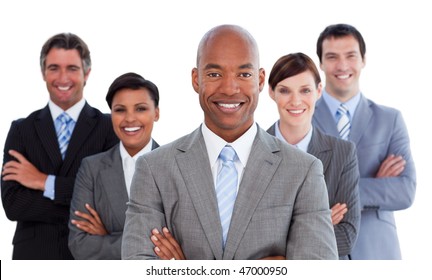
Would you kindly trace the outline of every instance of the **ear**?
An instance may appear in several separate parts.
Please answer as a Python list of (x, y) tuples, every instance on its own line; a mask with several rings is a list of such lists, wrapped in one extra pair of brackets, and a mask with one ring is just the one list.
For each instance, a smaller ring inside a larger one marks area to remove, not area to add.
[(199, 79), (198, 70), (196, 67), (192, 69), (191, 78), (192, 76), (192, 85), (195, 91), (195, 92), (199, 94)]
[(275, 101), (276, 101), (275, 98), (275, 93), (269, 84), (268, 88), (269, 96)]
[(86, 85), (86, 83), (90, 74), (91, 70), (91, 68), (89, 68), (87, 72), (88, 73), (84, 73), (84, 85)]
[(321, 81), (318, 85), (317, 90), (317, 100), (321, 98), (322, 94), (322, 90), (323, 86), (322, 87), (322, 83)]
[(265, 84), (265, 70), (262, 68), (260, 68), (259, 71), (259, 91), (260, 93), (263, 89)]
[(157, 122), (159, 120), (160, 114), (160, 110), (158, 106), (156, 109), (155, 107), (155, 115), (154, 122)]
[(365, 54), (362, 61), (362, 67), (363, 69), (366, 65), (366, 54)]

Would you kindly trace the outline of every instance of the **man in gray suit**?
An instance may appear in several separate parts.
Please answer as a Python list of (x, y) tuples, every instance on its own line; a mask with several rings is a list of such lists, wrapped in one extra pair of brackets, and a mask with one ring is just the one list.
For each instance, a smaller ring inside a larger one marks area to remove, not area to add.
[[(194, 89), (199, 95), (200, 104), (204, 112), (204, 123), (193, 132), (140, 158), (137, 163), (131, 189), (131, 196), (128, 205), (122, 247), (122, 259), (156, 259), (158, 250), (150, 239), (153, 229), (167, 227), (179, 243), (186, 259), (258, 259), (281, 256), (288, 259), (337, 259), (337, 250), (321, 162), (314, 157), (289, 146), (268, 134), (254, 123), (254, 112), (258, 103), (258, 97), (264, 85), (266, 73), (259, 66), (258, 48), (254, 39), (247, 31), (238, 26), (222, 25), (214, 28), (205, 34), (198, 47), (197, 66), (192, 72), (192, 82)], [(226, 210), (219, 205), (224, 198), (216, 194), (215, 186), (220, 185), (218, 170), (227, 163), (217, 156), (228, 146), (234, 149), (235, 154), (233, 162), (238, 176), (235, 202), (226, 239), (223, 233), (225, 228), (220, 217)]]
[[(415, 196), (416, 180), (415, 168), (411, 154), (408, 133), (401, 114), (398, 110), (379, 105), (364, 97), (359, 88), (359, 79), (361, 71), (365, 65), (365, 56), (366, 50), (365, 43), (359, 31), (352, 26), (345, 24), (330, 25), (320, 34), (317, 44), (317, 53), (320, 60), (320, 66), (326, 76), (326, 84), (323, 96), (316, 104), (316, 109), (314, 115), (314, 125), (329, 134), (339, 136), (338, 126), (339, 120), (343, 120), (342, 114), (348, 117), (341, 134), (356, 144), (360, 174), (360, 196), (362, 212), (359, 236), (351, 254), (352, 259), (401, 259), (400, 251), (393, 211), (406, 209), (412, 205)], [(341, 102), (345, 108), (339, 118), (337, 111)]]

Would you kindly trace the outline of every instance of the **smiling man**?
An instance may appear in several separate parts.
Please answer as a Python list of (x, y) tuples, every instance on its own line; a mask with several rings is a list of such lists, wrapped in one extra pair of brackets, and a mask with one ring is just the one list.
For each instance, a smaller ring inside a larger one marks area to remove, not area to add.
[(411, 206), (414, 200), (416, 185), (416, 174), (413, 159), (411, 153), (408, 132), (401, 114), (398, 110), (377, 104), (366, 98), (360, 90), (359, 79), (366, 62), (366, 45), (361, 33), (353, 26), (346, 24), (337, 24), (326, 27), (319, 37), (317, 43), (317, 52), (320, 62), (320, 66), (326, 77), (326, 83), (322, 98), (317, 102), (313, 119), (314, 125), (328, 134), (352, 141), (356, 144), (360, 176), (359, 189), (362, 212), (359, 236), (351, 254), (352, 259), (400, 259), (401, 255), (393, 211), (405, 209)]
[(41, 71), (49, 93), (50, 99), (47, 106), (30, 114), (27, 118), (16, 120), (12, 124), (5, 143), (1, 187), (3, 207), (9, 219), (18, 223), (13, 241), (14, 247), (12, 259), (73, 259), (68, 247), (68, 227), (69, 209), (76, 174), (83, 158), (107, 150), (119, 141), (113, 131), (110, 117), (88, 105), (83, 97), (83, 90), (91, 70), (90, 52), (84, 41), (74, 34), (62, 33), (51, 37), (42, 48), (40, 58)]
[(122, 259), (178, 258), (174, 255), (161, 254), (163, 248), (151, 242), (159, 239), (151, 234), (168, 229), (180, 245), (185, 259), (215, 259), (220, 260), (273, 258), (302, 259), (337, 259), (337, 251), (321, 162), (314, 157), (287, 145), (262, 130), (254, 121), (254, 112), (258, 103), (258, 98), (265, 81), (265, 72), (259, 65), (259, 56), (257, 44), (249, 32), (238, 26), (222, 25), (212, 29), (204, 35), (198, 47), (197, 64), (192, 71), (192, 85), (198, 96), (204, 115), (204, 123), (193, 132), (140, 158), (137, 163), (127, 210), (122, 246)]

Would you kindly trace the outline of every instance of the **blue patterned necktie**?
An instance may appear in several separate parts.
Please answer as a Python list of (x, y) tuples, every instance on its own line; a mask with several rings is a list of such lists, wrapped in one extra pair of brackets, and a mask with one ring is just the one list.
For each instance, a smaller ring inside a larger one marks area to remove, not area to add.
[(341, 104), (337, 111), (340, 117), (338, 123), (337, 122), (337, 127), (339, 134), (340, 138), (344, 140), (348, 140), (348, 138), (350, 131), (350, 121), (348, 115), (348, 110), (344, 104)]
[(219, 171), (216, 182), (216, 192), (218, 203), (219, 212), (223, 233), (223, 249), (225, 246), (226, 240), (230, 224), (232, 214), (237, 193), (238, 174), (235, 166), (234, 161), (236, 157), (236, 153), (234, 149), (230, 146), (225, 146), (220, 153), (219, 157), (222, 161), (222, 165)]
[(60, 150), (62, 157), (62, 159), (64, 159), (69, 142), (72, 134), (74, 120), (66, 113), (64, 112), (58, 116), (55, 123), (57, 135), (57, 137), (59, 144)]

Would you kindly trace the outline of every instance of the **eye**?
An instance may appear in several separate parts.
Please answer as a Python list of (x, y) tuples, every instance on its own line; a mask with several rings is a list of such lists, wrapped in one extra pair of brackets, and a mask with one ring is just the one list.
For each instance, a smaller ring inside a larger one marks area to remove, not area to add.
[(279, 87), (277, 91), (281, 94), (288, 94), (289, 92), (289, 90), (288, 89), (284, 87)]
[(307, 95), (311, 93), (313, 91), (309, 88), (305, 88), (301, 90), (301, 93), (305, 95)]
[(113, 111), (114, 112), (118, 113), (123, 112), (126, 110), (123, 108), (117, 107), (119, 108), (114, 108)]
[(146, 107), (140, 106), (141, 107), (137, 107), (136, 110), (138, 112), (142, 112), (147, 111), (147, 108)]
[(220, 77), (222, 76), (218, 73), (212, 72), (210, 73), (208, 73), (207, 76), (213, 78)]
[(252, 75), (253, 74), (249, 73), (245, 72), (247, 73), (240, 73), (240, 75), (239, 76), (243, 78), (248, 78), (252, 76)]

